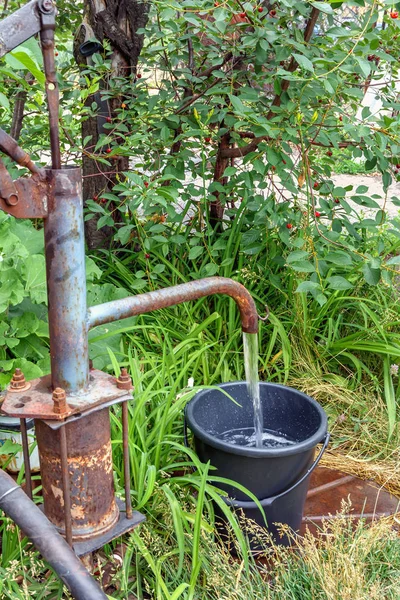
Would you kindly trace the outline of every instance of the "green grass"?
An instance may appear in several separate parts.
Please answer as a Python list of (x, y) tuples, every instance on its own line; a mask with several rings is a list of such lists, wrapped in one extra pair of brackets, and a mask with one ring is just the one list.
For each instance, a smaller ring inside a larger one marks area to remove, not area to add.
[[(216, 538), (212, 499), (227, 511), (216, 487), (211, 468), (201, 464), (193, 451), (183, 446), (183, 408), (196, 390), (229, 379), (239, 379), (243, 376), (240, 340), (226, 352), (215, 335), (215, 316), (200, 324), (190, 327), (186, 337), (178, 329), (173, 331), (174, 315), (167, 312), (153, 316), (151, 328), (146, 318), (139, 319), (134, 330), (127, 331), (119, 355), (110, 355), (109, 369), (113, 371), (113, 365), (127, 366), (132, 374), (135, 387), (134, 401), (129, 406), (130, 415), (129, 434), (133, 505), (146, 515), (147, 523), (124, 538), (123, 568), (116, 571), (107, 592), (115, 600), (133, 598), (162, 600), (263, 599), (280, 600), (284, 598), (303, 600), (350, 598), (357, 600), (378, 597), (396, 600), (399, 587), (400, 554), (398, 543), (386, 521), (369, 526), (362, 524), (354, 531), (342, 520), (330, 534), (322, 532), (319, 543), (307, 538), (305, 545), (300, 545), (297, 553), (281, 550), (275, 555), (265, 548), (270, 561), (268, 569), (255, 563), (248, 554), (236, 520), (228, 514), (238, 542), (239, 560), (233, 560)], [(20, 540), (16, 529), (4, 517), (0, 526), (3, 543), (0, 597), (16, 600), (28, 598), (67, 598), (55, 575), (46, 576), (47, 568), (25, 540)], [(314, 380), (314, 393), (330, 413), (334, 445), (342, 435), (348, 435), (348, 443), (363, 445), (364, 431), (355, 432), (350, 418), (337, 426), (333, 416), (348, 411), (351, 403), (362, 406), (363, 400), (360, 390), (347, 386), (344, 378), (324, 383), (306, 362), (307, 357), (291, 344), (289, 384), (297, 376), (308, 390)], [(123, 476), (120, 407), (113, 407), (111, 414), (113, 454), (118, 493), (123, 495)], [(116, 540), (97, 556), (102, 570), (113, 550), (123, 540)], [(378, 405), (374, 416), (377, 428), (387, 417), (384, 404)], [(262, 348), (260, 364), (269, 364), (272, 355), (267, 345), (267, 357)], [(393, 451), (393, 446), (387, 446), (386, 455)], [(192, 377), (195, 388), (187, 387)], [(273, 332), (278, 322), (269, 325)], [(284, 361), (283, 354), (275, 362)], [(274, 337), (281, 339), (277, 329)]]

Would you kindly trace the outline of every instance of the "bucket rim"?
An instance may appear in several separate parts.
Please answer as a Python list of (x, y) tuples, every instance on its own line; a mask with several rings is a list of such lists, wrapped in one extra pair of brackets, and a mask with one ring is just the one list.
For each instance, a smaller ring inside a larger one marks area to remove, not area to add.
[(276, 458), (298, 454), (314, 448), (318, 443), (322, 442), (327, 433), (328, 425), (327, 415), (321, 405), (314, 399), (303, 392), (289, 386), (261, 381), (259, 386), (289, 390), (305, 400), (315, 408), (319, 414), (321, 422), (317, 430), (310, 436), (304, 440), (288, 446), (275, 448), (259, 448), (233, 445), (217, 438), (209, 433), (202, 427), (198, 425), (194, 417), (193, 412), (196, 405), (203, 397), (208, 395), (213, 389), (247, 385), (247, 381), (236, 381), (232, 382), (226, 382), (208, 389), (204, 389), (197, 393), (188, 403), (185, 408), (185, 419), (189, 427), (195, 436), (212, 447), (227, 453), (248, 457), (257, 458)]

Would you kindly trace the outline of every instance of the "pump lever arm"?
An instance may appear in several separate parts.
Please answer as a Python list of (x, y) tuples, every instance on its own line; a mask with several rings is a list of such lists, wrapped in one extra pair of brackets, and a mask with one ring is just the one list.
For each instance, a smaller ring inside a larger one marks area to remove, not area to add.
[(18, 164), (22, 166), (27, 168), (32, 174), (38, 175), (42, 180), (45, 176), (44, 170), (39, 168), (31, 159), (29, 155), (23, 150), (18, 145), (16, 141), (3, 130), (0, 127), (0, 150), (14, 160)]
[(0, 129), (0, 150), (21, 165), (29, 169), (33, 175), (32, 177), (21, 177), (17, 180), (13, 181), (4, 164), (0, 158), (0, 209), (18, 218), (45, 218), (48, 213), (48, 197), (49, 189), (45, 170), (40, 168), (33, 162), (28, 154), (21, 149), (13, 138)]
[(31, 0), (31, 1), (0, 22), (0, 57), (10, 51), (39, 32), (40, 36), (46, 80), (46, 93), (48, 102), (50, 125), (50, 135), (52, 162), (52, 169), (61, 169), (60, 145), (58, 124), (59, 112), (59, 93), (55, 70), (54, 47), (54, 37), (56, 10), (55, 0)]
[(12, 50), (36, 34), (40, 32), (42, 26), (40, 13), (38, 7), (38, 0), (32, 0), (30, 2), (19, 9), (0, 22), (0, 57)]

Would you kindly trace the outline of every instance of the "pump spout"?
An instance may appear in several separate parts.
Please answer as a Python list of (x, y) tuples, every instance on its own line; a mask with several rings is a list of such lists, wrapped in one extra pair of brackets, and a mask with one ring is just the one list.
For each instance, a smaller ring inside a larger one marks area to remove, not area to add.
[(243, 333), (258, 333), (258, 315), (253, 298), (245, 287), (232, 279), (219, 277), (210, 277), (138, 295), (98, 305), (88, 309), (88, 328), (133, 316), (176, 305), (210, 295), (221, 294), (227, 295), (233, 298), (239, 308)]

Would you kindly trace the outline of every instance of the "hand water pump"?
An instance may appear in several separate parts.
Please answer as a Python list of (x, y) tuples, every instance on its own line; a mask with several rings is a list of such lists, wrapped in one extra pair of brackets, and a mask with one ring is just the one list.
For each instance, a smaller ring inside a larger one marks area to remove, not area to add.
[[(39, 168), (11, 137), (0, 129), (0, 150), (30, 171), (31, 175), (12, 180), (0, 158), (0, 209), (18, 218), (42, 218), (44, 226), (51, 364), (51, 374), (28, 382), (19, 370), (15, 372), (1, 408), (6, 415), (21, 418), (27, 493), (32, 496), (32, 490), (25, 419), (34, 418), (39, 452), (45, 514), (78, 555), (88, 554), (139, 524), (145, 518), (131, 508), (128, 442), (128, 403), (132, 398), (131, 379), (124, 369), (117, 379), (101, 371), (89, 368), (88, 332), (91, 327), (213, 294), (227, 294), (235, 300), (240, 310), (243, 331), (256, 334), (258, 327), (258, 317), (254, 301), (243, 286), (230, 279), (212, 277), (87, 308), (86, 295), (84, 230), (80, 167), (61, 165), (59, 134), (59, 95), (55, 68), (54, 43), (56, 8), (52, 0), (32, 0), (0, 23), (0, 57), (36, 34), (40, 33), (50, 125), (51, 168)], [(114, 491), (110, 431), (109, 408), (116, 403), (122, 403), (125, 495), (125, 504), (117, 500)]]

